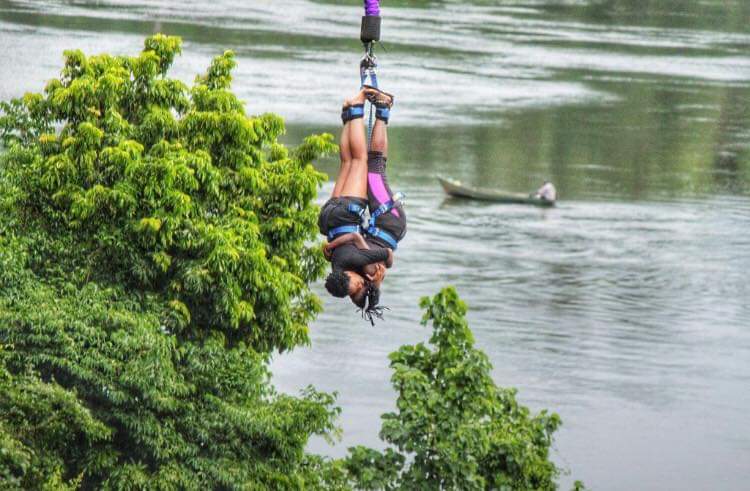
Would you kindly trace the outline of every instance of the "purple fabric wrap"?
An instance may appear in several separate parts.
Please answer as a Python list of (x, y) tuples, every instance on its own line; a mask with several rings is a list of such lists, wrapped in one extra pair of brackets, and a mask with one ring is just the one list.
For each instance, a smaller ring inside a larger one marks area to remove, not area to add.
[(380, 14), (379, 0), (364, 0), (365, 15), (370, 16), (379, 16)]

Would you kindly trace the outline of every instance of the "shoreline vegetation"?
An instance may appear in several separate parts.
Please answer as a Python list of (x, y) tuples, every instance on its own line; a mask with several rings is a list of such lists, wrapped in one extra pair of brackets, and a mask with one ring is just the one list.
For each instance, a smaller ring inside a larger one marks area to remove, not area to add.
[(273, 113), (250, 117), (230, 88), (234, 56), (230, 51), (216, 57), (191, 88), (167, 75), (182, 46), (180, 38), (157, 35), (147, 38), (139, 56), (84, 55), (81, 51), (66, 51), (62, 73), (39, 92), (0, 105), (0, 365), (0, 481), (10, 489), (555, 489), (560, 470), (549, 460), (549, 449), (561, 419), (545, 411), (535, 415), (516, 401), (515, 390), (499, 388), (491, 379), (489, 359), (476, 347), (465, 318), (466, 307), (451, 287), (422, 300), (423, 324), (433, 326), (429, 342), (401, 348), (390, 356), (398, 410), (384, 415), (380, 436), (388, 446), (383, 452), (357, 445), (341, 460), (306, 453), (311, 435), (337, 436), (335, 395), (308, 388), (296, 397), (278, 393), (270, 383), (269, 355), (309, 343), (308, 326), (322, 306), (308, 286), (322, 275), (326, 264), (315, 242), (317, 209), (313, 201), (325, 176), (311, 165), (316, 158), (337, 151), (331, 135), (311, 135), (293, 149), (280, 144), (285, 123)]

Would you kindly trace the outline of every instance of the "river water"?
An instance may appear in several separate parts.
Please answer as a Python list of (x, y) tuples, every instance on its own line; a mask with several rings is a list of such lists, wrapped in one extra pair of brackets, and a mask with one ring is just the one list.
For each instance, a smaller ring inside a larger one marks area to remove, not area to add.
[[(326, 310), (312, 326), (312, 346), (276, 358), (273, 365), (277, 387), (292, 392), (308, 384), (339, 393), (344, 439), (334, 447), (317, 440), (310, 445), (315, 451), (338, 456), (354, 443), (378, 446), (379, 415), (394, 406), (387, 355), (402, 344), (425, 340), (429, 331), (419, 326), (418, 299), (452, 283), (470, 306), (469, 319), (479, 346), (490, 355), (498, 385), (519, 387), (519, 398), (535, 410), (546, 408), (559, 412), (565, 424), (556, 437), (554, 459), (569, 471), (562, 484), (581, 478), (592, 489), (707, 489), (745, 490), (750, 478), (750, 209), (750, 3), (745, 0), (655, 1), (622, 0), (398, 1), (383, 1), (385, 47), (379, 47), (381, 86), (397, 95), (390, 131), (389, 175), (392, 185), (408, 194), (409, 231), (383, 289), (382, 303), (392, 308), (385, 321), (372, 328), (357, 317), (349, 303), (330, 298), (317, 284)], [(274, 111), (287, 118), (289, 144), (312, 132), (337, 131), (338, 105), (357, 85), (359, 2), (185, 0), (0, 0), (0, 99), (39, 89), (60, 70), (62, 49), (79, 48), (87, 52), (135, 53), (145, 35), (159, 31), (183, 36), (186, 44), (174, 71), (186, 81), (204, 70), (211, 56), (229, 48), (236, 51), (239, 63), (234, 86), (252, 112)], [(551, 211), (446, 199), (433, 176), (446, 174), (476, 185), (528, 192), (548, 178), (558, 186), (560, 205)], [(319, 165), (333, 176), (338, 163), (331, 159)], [(332, 188), (331, 182), (321, 190), (321, 203)]]

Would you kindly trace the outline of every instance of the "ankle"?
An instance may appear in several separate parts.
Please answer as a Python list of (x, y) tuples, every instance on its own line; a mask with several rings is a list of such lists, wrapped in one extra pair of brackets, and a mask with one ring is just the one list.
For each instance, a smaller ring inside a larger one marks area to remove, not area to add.
[(351, 106), (363, 104), (366, 100), (366, 94), (363, 88), (357, 95), (356, 95), (350, 99), (349, 99), (345, 102)]
[(389, 120), (390, 114), (390, 108), (386, 107), (377, 107), (376, 110), (376, 119), (382, 121), (387, 125)]
[(364, 104), (355, 104), (350, 106), (343, 109), (341, 115), (342, 123), (345, 124), (350, 121), (355, 119), (364, 118)]

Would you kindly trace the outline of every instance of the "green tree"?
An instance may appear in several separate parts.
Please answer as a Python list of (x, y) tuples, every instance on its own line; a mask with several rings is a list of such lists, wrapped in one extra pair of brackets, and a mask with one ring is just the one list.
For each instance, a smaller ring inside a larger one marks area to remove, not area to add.
[(298, 398), (277, 394), (269, 383), (268, 354), (308, 342), (307, 325), (321, 308), (308, 286), (323, 271), (324, 261), (313, 245), (317, 210), (312, 201), (323, 177), (309, 162), (335, 148), (330, 135), (312, 136), (291, 151), (277, 141), (285, 126), (275, 114), (250, 117), (229, 89), (234, 58), (230, 51), (214, 59), (206, 74), (197, 78), (192, 88), (166, 75), (181, 46), (180, 39), (158, 35), (148, 38), (140, 56), (86, 56), (78, 51), (67, 51), (61, 76), (49, 82), (43, 92), (0, 104), (0, 136), (4, 149), (0, 164), (0, 344), (4, 345), (0, 377), (0, 479), (23, 488), (71, 486), (118, 488), (203, 489), (209, 486), (281, 488), (302, 487), (336, 471), (327, 461), (303, 453), (309, 435), (332, 431), (337, 411), (332, 396), (309, 389)]
[(559, 471), (549, 458), (552, 435), (560, 423), (559, 416), (543, 411), (536, 416), (515, 400), (516, 390), (499, 388), (490, 377), (491, 366), (485, 354), (474, 347), (474, 340), (465, 318), (466, 307), (453, 288), (446, 288), (432, 298), (422, 298), (421, 306), (426, 310), (422, 324), (432, 322), (433, 332), (429, 342), (431, 348), (422, 343), (402, 347), (391, 355), (392, 381), (397, 393), (397, 412), (384, 414), (380, 437), (392, 446), (381, 452), (362, 447), (352, 447), (347, 463), (351, 478), (358, 487), (369, 489), (554, 490)]

